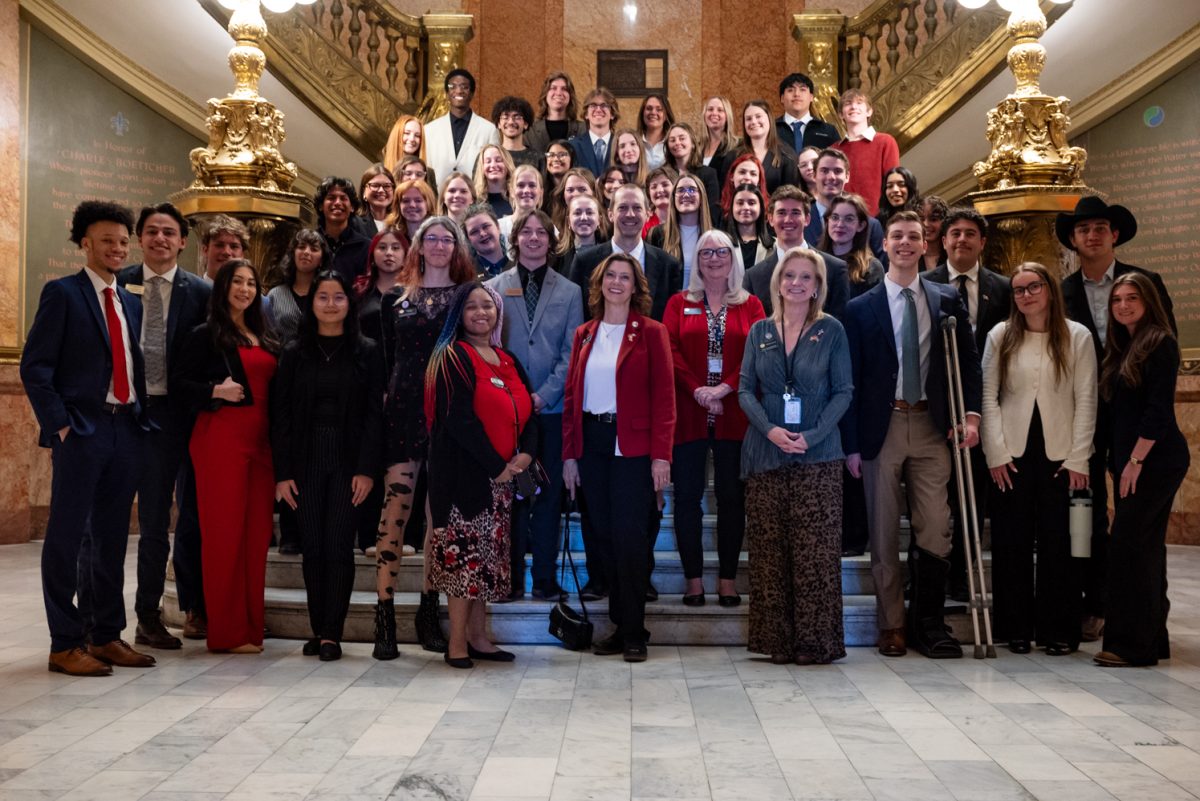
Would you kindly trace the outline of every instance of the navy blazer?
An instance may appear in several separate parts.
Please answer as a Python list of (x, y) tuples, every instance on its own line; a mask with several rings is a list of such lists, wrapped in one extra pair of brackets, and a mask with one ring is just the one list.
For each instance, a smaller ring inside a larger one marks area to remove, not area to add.
[[(112, 350), (104, 314), (90, 278), (82, 271), (47, 283), (42, 290), (38, 308), (21, 356), (20, 375), (40, 427), (39, 445), (49, 448), (60, 429), (68, 426), (74, 435), (89, 436), (94, 433), (98, 418), (103, 415), (113, 368)], [(128, 329), (134, 372), (131, 378), (136, 400), (137, 420), (144, 429), (149, 430), (142, 401), (146, 395), (144, 363), (139, 340), (141, 329), (141, 307), (125, 289), (117, 285), (116, 294), (121, 303)]]
[[(192, 329), (206, 321), (212, 285), (198, 276), (188, 273), (182, 266), (178, 266), (173, 281), (166, 323), (166, 362), (168, 371), (181, 352), (184, 340)], [(143, 265), (138, 264), (124, 268), (117, 276), (117, 283), (128, 290), (130, 286), (143, 287)], [(141, 290), (129, 290), (134, 302), (141, 312), (143, 295)]]
[[(804, 128), (801, 149), (811, 146), (821, 149), (835, 146), (843, 137), (833, 125), (813, 117)], [(790, 127), (784, 120), (783, 115), (775, 119), (776, 133), (780, 141), (794, 147), (794, 134)]]
[[(1009, 318), (1012, 305), (1010, 279), (980, 265), (979, 276), (979, 290), (975, 336), (977, 352), (982, 355), (988, 334), (995, 325)], [(950, 286), (957, 291), (957, 283), (951, 283), (950, 270), (947, 263), (943, 263), (932, 270), (926, 271), (922, 275), (938, 283)]]
[[(864, 460), (877, 458), (891, 423), (899, 366), (885, 284), (881, 283), (847, 304), (844, 322), (849, 343), (855, 393), (841, 424), (844, 451), (848, 454), (859, 453)], [(925, 391), (933, 421), (940, 430), (949, 431), (951, 424), (949, 413), (942, 322), (951, 315), (957, 319), (956, 333), (965, 411), (979, 413), (982, 405), (982, 382), (980, 361), (970, 327), (968, 312), (961, 302), (957, 290), (922, 277), (921, 283), (930, 312), (931, 330), (929, 366), (925, 384)]]
[[(645, 257), (644, 272), (647, 280), (652, 301), (650, 317), (661, 322), (668, 302), (671, 296), (682, 289), (682, 263), (658, 247), (645, 243)], [(569, 278), (579, 286), (582, 292), (584, 321), (591, 319), (591, 314), (587, 304), (588, 283), (593, 271), (605, 258), (613, 253), (612, 242), (605, 242), (577, 252), (573, 261)]]
[(598, 178), (613, 161), (616, 136), (610, 131), (604, 163), (597, 163), (589, 131), (585, 129), (582, 133), (569, 139), (569, 143), (575, 153), (574, 166), (586, 168), (591, 171), (594, 177)]
[[(822, 310), (842, 322), (846, 307), (851, 297), (851, 292), (847, 262), (828, 253), (817, 251), (824, 259), (826, 267), (827, 294)], [(772, 248), (770, 254), (754, 265), (746, 269), (742, 286), (761, 301), (767, 316), (771, 317), (773, 306), (770, 290), (770, 281), (778, 261), (778, 248)]]

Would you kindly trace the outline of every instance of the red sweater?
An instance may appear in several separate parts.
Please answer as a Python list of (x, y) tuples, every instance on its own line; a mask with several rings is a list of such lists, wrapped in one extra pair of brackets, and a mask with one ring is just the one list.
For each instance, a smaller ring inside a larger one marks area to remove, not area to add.
[(898, 145), (895, 139), (886, 133), (877, 132), (872, 140), (860, 139), (852, 141), (843, 139), (835, 147), (844, 153), (850, 160), (849, 178), (844, 192), (858, 194), (863, 198), (871, 216), (876, 216), (879, 212), (878, 205), (885, 172), (900, 164), (900, 157)]

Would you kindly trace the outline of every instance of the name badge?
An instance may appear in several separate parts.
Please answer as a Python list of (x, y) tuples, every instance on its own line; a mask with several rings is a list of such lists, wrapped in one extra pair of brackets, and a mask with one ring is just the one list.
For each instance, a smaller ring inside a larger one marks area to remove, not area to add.
[(799, 425), (801, 422), (801, 399), (785, 395), (784, 398), (784, 423), (790, 425)]
[(687, 307), (683, 309), (684, 316), (694, 316), (702, 314), (704, 310), (700, 308), (692, 307)]
[(721, 374), (723, 370), (723, 357), (709, 357), (707, 361), (708, 365), (708, 373), (713, 374)]
[(134, 295), (143, 295), (145, 290), (144, 285), (138, 284), (129, 284), (125, 286), (126, 291)]
[(524, 293), (520, 287), (510, 287), (505, 290), (504, 295), (510, 297), (523, 297)]

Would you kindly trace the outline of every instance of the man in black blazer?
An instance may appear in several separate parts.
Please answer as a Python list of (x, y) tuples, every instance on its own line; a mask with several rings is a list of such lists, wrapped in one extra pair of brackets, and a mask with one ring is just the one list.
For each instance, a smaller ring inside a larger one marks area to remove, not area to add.
[(682, 264), (672, 256), (659, 248), (644, 242), (641, 237), (642, 229), (649, 217), (649, 203), (642, 188), (634, 184), (625, 184), (614, 193), (608, 214), (614, 233), (610, 242), (592, 246), (578, 252), (572, 264), (570, 277), (580, 288), (583, 294), (585, 322), (591, 316), (588, 307), (588, 283), (595, 268), (609, 255), (619, 252), (631, 254), (642, 264), (652, 300), (651, 317), (661, 322), (669, 297), (682, 289)]
[(786, 76), (779, 84), (780, 101), (785, 113), (775, 120), (777, 135), (780, 141), (792, 146), (797, 155), (805, 147), (827, 148), (840, 141), (841, 136), (834, 126), (814, 117), (811, 113), (811, 106), (815, 97), (815, 85), (807, 75), (797, 72)]
[(575, 153), (574, 166), (588, 168), (597, 179), (613, 161), (614, 142), (612, 132), (620, 117), (617, 99), (607, 88), (599, 87), (589, 92), (584, 101), (584, 112), (587, 125), (587, 130), (571, 138), (569, 143)]
[(917, 276), (926, 247), (921, 219), (912, 212), (899, 212), (889, 220), (885, 240), (890, 266), (883, 282), (848, 303), (844, 320), (851, 357), (855, 393), (840, 426), (850, 473), (865, 480), (872, 569), (876, 587), (880, 654), (899, 657), (906, 653), (905, 614), (899, 554), (900, 479), (904, 475), (916, 548), (908, 560), (914, 591), (908, 617), (908, 636), (920, 652), (931, 658), (961, 658), (962, 649), (943, 624), (944, 585), (949, 565), (950, 536), (947, 485), (952, 471), (947, 439), (953, 434), (947, 392), (943, 321), (954, 317), (966, 416), (960, 447), (978, 445), (982, 387), (981, 372), (967, 313), (955, 290)]
[[(806, 246), (803, 234), (809, 219), (811, 200), (806, 192), (792, 185), (781, 185), (771, 196), (768, 208), (769, 219), (776, 234), (775, 249), (767, 255), (761, 245), (759, 251), (762, 257), (755, 265), (746, 269), (743, 281), (743, 287), (761, 301), (768, 316), (772, 313), (773, 301), (770, 295), (771, 277), (780, 259), (790, 248)], [(827, 292), (823, 311), (841, 320), (850, 297), (850, 288), (847, 265), (844, 261), (828, 253), (818, 251), (825, 261)]]
[[(1173, 330), (1177, 331), (1172, 301), (1159, 274), (1117, 261), (1115, 248), (1133, 239), (1137, 232), (1136, 217), (1124, 206), (1106, 204), (1100, 197), (1090, 196), (1081, 199), (1072, 213), (1060, 213), (1056, 219), (1056, 234), (1061, 244), (1077, 253), (1081, 267), (1062, 281), (1064, 303), (1069, 318), (1086, 326), (1092, 334), (1098, 361), (1102, 362), (1108, 322), (1108, 297), (1115, 279), (1128, 272), (1140, 272), (1147, 276), (1157, 289)], [(1098, 405), (1093, 454), (1089, 462), (1094, 514), (1091, 553), (1084, 575), (1084, 619), (1082, 623), (1082, 640), (1087, 642), (1099, 640), (1103, 632), (1107, 573), (1108, 515), (1098, 512), (1107, 508), (1107, 488), (1105, 480), (1109, 452), (1111, 424), (1106, 403), (1101, 399)]]
[[(156, 662), (119, 639), (126, 623), (123, 593), (124, 565), (131, 507), (140, 476), (143, 438), (149, 427), (143, 403), (146, 396), (145, 372), (138, 337), (141, 327), (140, 309), (115, 279), (128, 255), (133, 222), (131, 212), (118, 204), (94, 200), (81, 203), (74, 211), (70, 239), (86, 254), (86, 269), (46, 284), (22, 354), (20, 375), (41, 430), (39, 444), (52, 449), (53, 470), (50, 511), (42, 552), (43, 595), (51, 637), (49, 670), (79, 676), (111, 675), (113, 665), (148, 668)], [(91, 587), (76, 607), (75, 598), (84, 583)], [(90, 539), (90, 552), (81, 560), (81, 544)]]
[[(943, 250), (947, 256), (947, 262), (922, 274), (929, 280), (955, 288), (967, 309), (978, 353), (982, 355), (989, 331), (998, 323), (1007, 319), (1011, 308), (1011, 291), (1009, 278), (982, 266), (980, 259), (986, 243), (987, 221), (981, 214), (969, 207), (950, 209), (942, 227)], [(956, 533), (952, 543), (950, 578), (950, 594), (955, 600), (968, 601), (968, 587), (961, 531), (956, 481), (952, 479), (948, 488)], [(990, 477), (981, 446), (970, 450), (972, 478), (977, 505), (976, 513), (981, 524), (986, 515), (986, 502)]]
[(140, 337), (146, 365), (147, 389), (144, 405), (154, 427), (144, 439), (144, 474), (138, 490), (139, 536), (135, 609), (138, 620), (135, 643), (157, 648), (178, 649), (182, 642), (168, 632), (161, 621), (160, 608), (170, 544), (168, 533), (172, 500), (177, 483), (179, 512), (176, 527), (176, 578), (183, 611), (193, 615), (193, 605), (184, 599), (195, 598), (201, 589), (187, 585), (199, 575), (199, 565), (186, 565), (188, 548), (181, 554), (178, 543), (199, 539), (194, 489), (186, 491), (187, 481), (180, 469), (187, 452), (193, 420), (184, 403), (170, 401), (167, 376), (189, 331), (206, 321), (211, 285), (177, 265), (178, 256), (186, 245), (189, 227), (185, 218), (170, 202), (142, 208), (135, 229), (143, 254), (143, 264), (130, 266), (118, 273), (117, 282), (131, 294), (143, 317)]

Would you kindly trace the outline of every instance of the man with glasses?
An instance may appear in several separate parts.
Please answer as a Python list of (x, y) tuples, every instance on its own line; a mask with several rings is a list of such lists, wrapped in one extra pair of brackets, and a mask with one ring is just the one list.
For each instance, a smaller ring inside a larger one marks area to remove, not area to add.
[(525, 164), (535, 167), (540, 172), (545, 172), (545, 154), (526, 145), (525, 136), (533, 122), (533, 110), (531, 105), (524, 97), (504, 96), (494, 104), (491, 117), (501, 136), (501, 146), (509, 155), (515, 166)]
[(620, 118), (618, 103), (615, 97), (607, 88), (599, 87), (589, 92), (584, 101), (585, 116), (588, 127), (586, 132), (572, 138), (569, 143), (575, 153), (575, 165), (590, 170), (594, 176), (600, 176), (606, 167), (612, 163), (613, 152), (612, 130)]
[[(1156, 287), (1173, 329), (1177, 331), (1171, 299), (1160, 275), (1116, 260), (1115, 248), (1133, 239), (1137, 232), (1136, 217), (1124, 206), (1107, 204), (1099, 197), (1089, 196), (1081, 199), (1072, 213), (1060, 213), (1056, 219), (1056, 233), (1060, 242), (1079, 256), (1080, 269), (1065, 278), (1062, 284), (1064, 305), (1069, 318), (1086, 326), (1092, 334), (1098, 361), (1102, 362), (1108, 322), (1108, 298), (1115, 279), (1128, 272), (1142, 272)], [(1082, 642), (1099, 641), (1104, 629), (1104, 605), (1107, 586), (1107, 556), (1108, 534), (1106, 470), (1111, 444), (1111, 423), (1108, 406), (1101, 397), (1098, 404), (1093, 453), (1089, 465), (1094, 514), (1090, 558), (1084, 574), (1084, 618), (1082, 622)]]
[(496, 127), (486, 119), (474, 114), (471, 107), (476, 87), (476, 80), (469, 71), (459, 68), (449, 72), (445, 78), (444, 87), (450, 112), (425, 124), (427, 165), (439, 179), (457, 171), (469, 176), (473, 174), (476, 158), (483, 147), (489, 144), (500, 144), (500, 136)]

